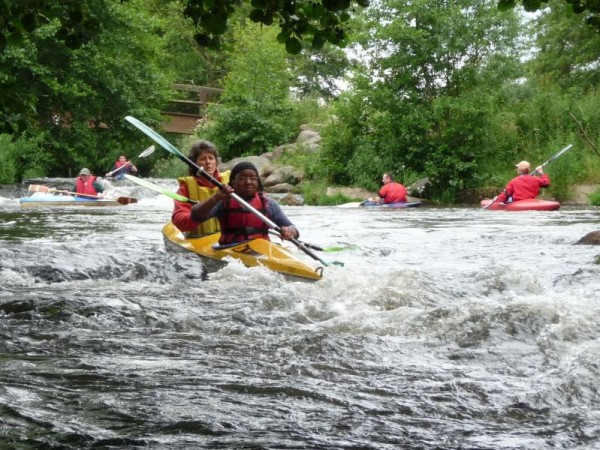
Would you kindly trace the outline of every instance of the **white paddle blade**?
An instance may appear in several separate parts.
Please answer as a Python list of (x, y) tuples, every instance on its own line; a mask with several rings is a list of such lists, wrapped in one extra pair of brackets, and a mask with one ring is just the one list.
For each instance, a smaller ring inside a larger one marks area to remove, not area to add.
[(143, 151), (139, 156), (140, 158), (146, 157), (152, 154), (155, 150), (155, 146), (153, 145)]
[(29, 185), (28, 191), (31, 192), (38, 192), (47, 193), (51, 190), (46, 186), (40, 185)]
[(358, 208), (363, 203), (361, 202), (349, 202), (351, 203), (339, 204), (341, 205), (336, 205), (337, 208)]

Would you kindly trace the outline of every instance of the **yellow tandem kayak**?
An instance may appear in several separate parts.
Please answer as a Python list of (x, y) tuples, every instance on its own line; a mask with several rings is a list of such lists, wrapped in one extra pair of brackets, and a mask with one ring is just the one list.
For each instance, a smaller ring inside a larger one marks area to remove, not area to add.
[(167, 247), (176, 250), (186, 250), (197, 254), (202, 258), (208, 272), (214, 272), (226, 265), (225, 257), (229, 257), (239, 260), (247, 267), (263, 266), (289, 277), (315, 281), (322, 278), (323, 267), (314, 267), (301, 259), (288, 249), (280, 245), (264, 239), (256, 239), (244, 242), (227, 248), (217, 247), (220, 233), (196, 238), (188, 238), (170, 221), (163, 228), (162, 233)]

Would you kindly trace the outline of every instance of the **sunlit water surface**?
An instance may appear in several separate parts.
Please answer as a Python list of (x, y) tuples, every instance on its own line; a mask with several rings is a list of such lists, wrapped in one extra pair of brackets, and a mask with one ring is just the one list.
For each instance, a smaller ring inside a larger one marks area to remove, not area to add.
[[(600, 284), (599, 247), (573, 245), (583, 234), (600, 229), (600, 215), (596, 209), (565, 209), (555, 212), (505, 213), (469, 208), (421, 208), (387, 211), (325, 207), (283, 207), (300, 229), (303, 241), (344, 250), (319, 254), (325, 261), (345, 264), (325, 267), (323, 280), (315, 283), (293, 282), (263, 268), (249, 269), (233, 262), (203, 282), (198, 257), (166, 251), (160, 229), (170, 216), (172, 201), (136, 187), (120, 186), (114, 194), (140, 197), (138, 204), (109, 208), (20, 209), (17, 198), (0, 198), (0, 448), (142, 448), (165, 449), (210, 448), (291, 449), (591, 449), (600, 447)], [(173, 180), (152, 180), (174, 190)]]

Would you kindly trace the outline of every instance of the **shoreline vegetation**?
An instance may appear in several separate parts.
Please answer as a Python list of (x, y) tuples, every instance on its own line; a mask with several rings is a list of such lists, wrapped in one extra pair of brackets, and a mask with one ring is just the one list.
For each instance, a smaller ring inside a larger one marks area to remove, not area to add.
[[(37, 23), (20, 8), (11, 8), (4, 29), (12, 34), (3, 47), (0, 33), (0, 80), (6, 94), (0, 102), (0, 183), (9, 184), (46, 176), (73, 177), (83, 167), (104, 175), (121, 153), (133, 159), (149, 142), (124, 119), (130, 114), (161, 134), (185, 153), (194, 139), (213, 141), (225, 161), (270, 154), (281, 178), (271, 188), (303, 197), (306, 204), (320, 205), (344, 202), (339, 194), (327, 195), (330, 186), (353, 186), (377, 193), (382, 172), (391, 172), (405, 187), (426, 178), (430, 181), (418, 196), (437, 205), (460, 205), (495, 196), (514, 175), (514, 164), (524, 159), (537, 166), (570, 143), (575, 147), (545, 169), (553, 183), (541, 195), (566, 203), (579, 199), (575, 186), (600, 184), (600, 36), (582, 15), (568, 13), (563, 0), (539, 3), (540, 14), (528, 21), (511, 8), (499, 10), (497, 0), (441, 2), (381, 0), (378, 5), (344, 14), (354, 30), (346, 41), (348, 51), (319, 39), (317, 47), (292, 39), (283, 46), (280, 27), (255, 22), (258, 13), (249, 2), (237, 2), (227, 23), (221, 22), (221, 48), (207, 47), (179, 8), (157, 8), (153, 2), (111, 2), (111, 8), (94, 7), (97, 2), (82, 0), (79, 11), (86, 16), (85, 34), (68, 35), (58, 19)], [(164, 151), (135, 162), (142, 177), (174, 178), (185, 173)], [(165, 132), (166, 113), (190, 117), (196, 127), (192, 136)], [(47, 14), (59, 11), (60, 0), (35, 3)], [(197, 88), (219, 90), (215, 97), (201, 97)], [(590, 204), (600, 204), (600, 190), (589, 195)], [(296, 8), (308, 7), (309, 1), (297, 1)], [(173, 87), (187, 85), (190, 91)], [(130, 64), (143, 58), (144, 64)]]

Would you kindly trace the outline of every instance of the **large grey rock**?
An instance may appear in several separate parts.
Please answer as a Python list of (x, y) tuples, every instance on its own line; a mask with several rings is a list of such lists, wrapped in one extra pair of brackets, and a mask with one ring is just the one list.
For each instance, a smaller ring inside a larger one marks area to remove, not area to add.
[(291, 184), (287, 183), (280, 183), (282, 184), (277, 184), (272, 186), (266, 187), (265, 190), (269, 193), (287, 193), (292, 191), (293, 190), (293, 186)]
[(300, 196), (289, 193), (288, 193), (281, 197), (278, 201), (278, 203), (282, 205), (291, 206), (302, 206), (304, 205), (304, 201), (302, 197)]
[(296, 140), (297, 143), (315, 142), (317, 143), (321, 141), (321, 137), (319, 133), (315, 131), (309, 130), (303, 130), (299, 135)]
[(271, 174), (267, 178), (262, 181), (265, 186), (272, 186), (280, 184), (287, 183), (294, 185), (300, 183), (303, 179), (303, 173), (298, 169), (292, 166), (284, 166), (275, 168)]
[(219, 167), (219, 171), (231, 170), (238, 163), (246, 161), (254, 164), (259, 172), (260, 177), (263, 179), (269, 176), (273, 172), (274, 168), (269, 159), (265, 157), (261, 156), (248, 156), (246, 157), (242, 157), (236, 158), (220, 165)]
[(271, 155), (271, 161), (276, 161), (282, 158), (282, 157), (286, 152), (289, 149), (295, 150), (295, 144), (286, 144), (277, 147), (274, 149)]
[(326, 191), (326, 195), (333, 196), (337, 194), (342, 194), (349, 198), (355, 199), (359, 199), (363, 200), (368, 198), (377, 196), (377, 193), (372, 192), (365, 189), (360, 188), (346, 187), (328, 187)]

